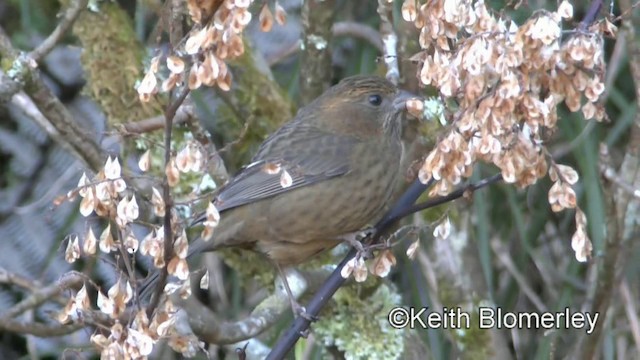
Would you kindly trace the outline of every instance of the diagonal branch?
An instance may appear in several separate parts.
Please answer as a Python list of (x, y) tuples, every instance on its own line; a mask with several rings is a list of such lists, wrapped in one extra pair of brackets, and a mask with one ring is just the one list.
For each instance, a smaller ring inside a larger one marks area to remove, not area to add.
[[(11, 64), (11, 68), (7, 71), (7, 75), (15, 82), (24, 86), (25, 93), (29, 95), (38, 109), (55, 130), (58, 136), (52, 137), (64, 147), (71, 148), (74, 154), (84, 162), (88, 167), (97, 172), (103, 166), (105, 155), (93, 135), (76, 121), (66, 108), (43, 82), (36, 68), (37, 64), (29, 57), (19, 53), (13, 46), (4, 30), (0, 27), (0, 56)], [(49, 134), (51, 129), (45, 126)]]
[[(436, 206), (459, 198), (474, 191), (495, 183), (502, 178), (501, 173), (462, 188), (446, 196), (432, 199), (419, 204), (413, 205), (418, 198), (434, 183), (433, 178), (426, 184), (421, 183), (417, 178), (384, 217), (375, 225), (372, 235), (368, 237), (370, 243), (374, 243), (380, 240), (387, 230), (402, 218), (415, 212)], [(307, 317), (297, 317), (292, 325), (288, 330), (278, 341), (267, 358), (269, 360), (283, 359), (299, 339), (308, 329), (311, 323), (310, 319), (317, 317), (322, 309), (330, 300), (335, 293), (347, 280), (340, 275), (343, 268), (356, 254), (356, 250), (352, 249), (340, 263), (322, 286), (314, 295), (306, 308)]]
[(45, 40), (32, 51), (28, 55), (33, 61), (38, 62), (42, 60), (56, 45), (70, 28), (80, 14), (87, 6), (89, 0), (72, 0), (57, 27), (54, 30)]

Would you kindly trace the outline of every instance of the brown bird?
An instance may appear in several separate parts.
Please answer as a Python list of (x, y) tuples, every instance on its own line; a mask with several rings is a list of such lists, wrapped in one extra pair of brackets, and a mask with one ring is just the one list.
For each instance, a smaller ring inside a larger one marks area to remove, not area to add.
[[(345, 79), (299, 110), (296, 116), (269, 136), (260, 147), (249, 165), (245, 167), (222, 187), (214, 200), (214, 204), (220, 213), (220, 220), (210, 240), (197, 239), (189, 245), (189, 256), (226, 247), (246, 248), (265, 254), (278, 268), (301, 263), (321, 252), (331, 248), (381, 218), (404, 175), (400, 168), (405, 148), (401, 139), (406, 100), (415, 96), (400, 90), (387, 80), (373, 76), (356, 76)], [(290, 181), (282, 181), (285, 170), (290, 177)], [(204, 214), (193, 223), (205, 220)]]
[[(285, 124), (265, 140), (248, 166), (244, 168), (221, 189), (214, 202), (222, 217), (210, 241), (198, 239), (190, 245), (191, 253), (211, 251), (224, 247), (239, 247), (251, 249), (264, 254), (281, 267), (298, 264), (325, 250), (332, 248), (345, 239), (345, 235), (351, 234), (373, 223), (382, 216), (403, 174), (400, 168), (403, 152), (401, 134), (406, 100), (414, 96), (398, 89), (385, 79), (373, 76), (355, 76), (343, 80), (298, 112), (294, 119)], [(290, 186), (282, 183), (282, 174), (285, 170), (291, 177)], [(205, 220), (203, 216), (195, 221)]]

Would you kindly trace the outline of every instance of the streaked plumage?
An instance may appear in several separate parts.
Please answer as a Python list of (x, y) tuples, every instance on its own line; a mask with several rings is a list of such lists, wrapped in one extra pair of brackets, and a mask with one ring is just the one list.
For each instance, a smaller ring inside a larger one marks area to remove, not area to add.
[[(402, 114), (408, 94), (397, 90), (392, 84), (382, 78), (371, 76), (358, 76), (345, 79), (298, 112), (295, 117), (272, 134), (260, 147), (253, 159), (252, 164), (244, 168), (221, 189), (214, 202), (221, 214), (221, 220), (211, 240), (206, 242), (199, 239), (190, 245), (192, 253), (215, 250), (221, 247), (239, 247), (252, 249), (264, 253), (279, 265), (297, 264), (339, 243), (341, 235), (357, 231), (376, 221), (383, 214), (402, 174), (399, 168), (403, 154), (403, 147), (400, 138)], [(290, 174), (293, 183), (287, 187), (282, 186), (281, 173), (267, 170), (279, 167)]]

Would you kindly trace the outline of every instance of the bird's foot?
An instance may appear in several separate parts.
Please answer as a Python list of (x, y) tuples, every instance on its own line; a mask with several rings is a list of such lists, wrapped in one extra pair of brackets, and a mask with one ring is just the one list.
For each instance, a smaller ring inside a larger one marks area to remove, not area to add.
[(277, 263), (275, 268), (277, 268), (281, 278), (288, 298), (290, 302), (294, 317), (295, 319), (299, 316), (311, 322), (315, 322), (319, 319), (317, 317), (307, 313), (305, 307), (301, 306), (297, 301), (295, 296), (294, 296), (289, 284), (287, 277), (283, 269)]
[(305, 307), (300, 305), (297, 301), (292, 301), (291, 304), (294, 315), (294, 317), (301, 317), (306, 320), (310, 322), (314, 322), (320, 319), (316, 316), (312, 315), (307, 312)]
[(346, 234), (341, 237), (341, 239), (349, 244), (356, 249), (357, 255), (365, 259), (371, 258), (371, 247), (363, 245), (361, 241), (369, 236), (374, 233), (375, 229), (371, 228), (366, 230)]

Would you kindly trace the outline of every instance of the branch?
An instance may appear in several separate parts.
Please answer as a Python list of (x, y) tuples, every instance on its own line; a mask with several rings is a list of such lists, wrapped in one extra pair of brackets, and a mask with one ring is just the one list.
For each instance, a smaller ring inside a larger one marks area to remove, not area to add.
[(66, 335), (74, 332), (84, 327), (86, 324), (78, 323), (63, 325), (59, 324), (53, 325), (47, 325), (39, 323), (26, 323), (10, 320), (3, 320), (0, 323), (0, 330), (23, 334), (28, 334), (40, 337), (54, 337)]
[(44, 126), (45, 130), (50, 134), (53, 127), (59, 136), (52, 137), (64, 147), (73, 149), (73, 154), (83, 161), (89, 167), (97, 173), (102, 167), (106, 156), (90, 132), (80, 126), (66, 108), (44, 83), (40, 77), (34, 61), (30, 58), (18, 53), (11, 43), (9, 38), (4, 30), (0, 27), (0, 57), (11, 64), (11, 69), (7, 70), (7, 74), (13, 81), (24, 85), (24, 90), (47, 121), (50, 126)]
[(60, 280), (55, 283), (45, 287), (35, 290), (32, 294), (15, 305), (6, 312), (1, 315), (0, 322), (7, 321), (21, 314), (30, 309), (36, 308), (43, 303), (64, 291), (70, 288), (80, 285), (84, 279), (78, 272), (68, 272)]
[(400, 75), (399, 70), (397, 48), (398, 38), (393, 29), (393, 3), (386, 0), (378, 0), (378, 7), (377, 11), (381, 19), (380, 32), (382, 35), (382, 41), (384, 46), (383, 57), (387, 69), (386, 78), (394, 84), (398, 85)]
[(300, 91), (302, 103), (307, 104), (320, 95), (328, 86), (331, 79), (331, 55), (329, 46), (332, 39), (331, 25), (332, 25), (335, 12), (335, 0), (327, 0), (323, 1), (313, 0), (308, 0), (303, 3), (302, 14), (303, 38), (302, 36), (303, 53), (301, 59), (300, 82)]
[(603, 4), (603, 0), (594, 0), (591, 5), (587, 13), (577, 28), (581, 31), (585, 31), (595, 20)]
[[(125, 135), (134, 134), (140, 134), (150, 132), (164, 128), (165, 124), (165, 116), (162, 115), (157, 116), (139, 121), (127, 123), (122, 125), (122, 130)], [(194, 107), (190, 104), (184, 104), (178, 108), (172, 123), (175, 125), (186, 123), (195, 118)]]
[[(289, 299), (281, 283), (274, 293), (262, 301), (251, 313), (248, 317), (240, 321), (228, 322), (223, 322), (207, 307), (201, 303), (193, 296), (183, 299), (176, 295), (172, 296), (172, 301), (186, 312), (190, 326), (196, 335), (205, 342), (220, 345), (232, 344), (255, 337), (275, 324), (284, 312), (288, 311), (290, 307)], [(290, 272), (287, 277), (293, 293), (294, 297), (298, 298), (307, 290), (308, 284), (306, 280), (300, 273)]]
[[(629, 243), (640, 230), (640, 225), (637, 220), (636, 206), (631, 204), (635, 199), (627, 194), (630, 189), (640, 189), (640, 116), (637, 112), (635, 119), (631, 125), (629, 139), (624, 152), (624, 157), (619, 169), (612, 172), (618, 176), (610, 176), (613, 181), (603, 182), (602, 186), (604, 193), (603, 197), (606, 211), (606, 233), (605, 241), (596, 262), (596, 280), (586, 292), (591, 295), (587, 301), (589, 313), (601, 313), (602, 319), (598, 321), (592, 334), (580, 333), (572, 351), (570, 357), (586, 359), (599, 358), (598, 351), (604, 328), (608, 322), (606, 318), (613, 297), (615, 293), (614, 289), (621, 279), (621, 274), (629, 254), (624, 249), (628, 247)], [(635, 36), (636, 25), (630, 19), (625, 17), (622, 21), (622, 27), (626, 33), (627, 49), (632, 76), (636, 86), (636, 99), (640, 99), (640, 89), (637, 85), (640, 84), (640, 52)], [(605, 176), (612, 167), (605, 147), (601, 147), (600, 168), (605, 170)], [(629, 0), (620, 0), (620, 5), (622, 13), (631, 11), (632, 5)], [(600, 6), (600, 1), (594, 1), (590, 9)], [(590, 10), (587, 17), (594, 12)]]
[(170, 6), (169, 29), (168, 29), (171, 47), (176, 47), (182, 39), (184, 35), (183, 26), (184, 13), (182, 10), (183, 0), (170, 0)]
[(72, 0), (69, 5), (57, 27), (54, 30), (45, 40), (27, 55), (36, 62), (40, 62), (56, 45), (70, 28), (80, 14), (87, 6), (89, 0)]
[(610, 164), (601, 161), (599, 165), (602, 176), (609, 181), (630, 195), (636, 198), (640, 199), (640, 189), (635, 188), (620, 177)]
[(640, 321), (638, 318), (638, 313), (635, 304), (636, 299), (632, 295), (629, 286), (628, 282), (625, 280), (621, 282), (619, 288), (620, 294), (623, 302), (629, 323), (630, 328), (636, 347), (636, 349), (640, 348)]
[[(501, 173), (456, 191), (450, 195), (433, 199), (416, 205), (412, 205), (434, 182), (432, 178), (427, 184), (423, 184), (417, 178), (388, 212), (375, 226), (368, 243), (376, 243), (387, 230), (402, 218), (415, 212), (457, 199), (471, 192), (494, 183), (501, 179)], [(335, 293), (347, 280), (341, 276), (342, 269), (356, 254), (356, 250), (352, 249), (340, 263), (322, 286), (313, 297), (305, 309), (310, 318), (317, 317), (322, 309), (329, 301)], [(268, 360), (283, 359), (297, 341), (307, 330), (311, 323), (306, 317), (298, 316), (288, 330), (278, 341), (267, 358)]]
[(39, 286), (29, 279), (17, 274), (10, 272), (6, 269), (0, 266), (0, 284), (11, 284), (16, 285), (29, 290), (32, 291), (36, 290)]
[(173, 255), (173, 231), (171, 223), (173, 202), (171, 195), (171, 191), (166, 170), (171, 160), (171, 141), (173, 124), (173, 120), (177, 112), (189, 93), (189, 88), (185, 85), (181, 93), (171, 105), (165, 110), (165, 131), (164, 138), (165, 142), (164, 146), (165, 152), (165, 170), (163, 178), (163, 199), (165, 206), (165, 214), (163, 223), (164, 229), (164, 249), (165, 265), (161, 271), (159, 280), (156, 286), (155, 293), (147, 310), (147, 316), (151, 317), (160, 300), (168, 275), (167, 267)]
[[(60, 336), (72, 333), (86, 326), (87, 324), (99, 327), (110, 327), (112, 324), (112, 319), (110, 319), (100, 312), (92, 311), (83, 311), (78, 322), (71, 324), (56, 324), (52, 325), (35, 322), (23, 322), (13, 319), (16, 317), (29, 310), (35, 309), (44, 303), (50, 300), (63, 304), (66, 302), (59, 297), (62, 292), (71, 288), (76, 287), (83, 283), (87, 279), (84, 274), (74, 271), (69, 272), (65, 274), (55, 283), (44, 287), (38, 282), (10, 272), (3, 268), (0, 268), (0, 283), (13, 284), (32, 291), (30, 295), (15, 305), (7, 311), (0, 315), (0, 330), (8, 331), (17, 333), (34, 335), (40, 337), (49, 337)], [(127, 321), (127, 319), (121, 319), (121, 321)]]

